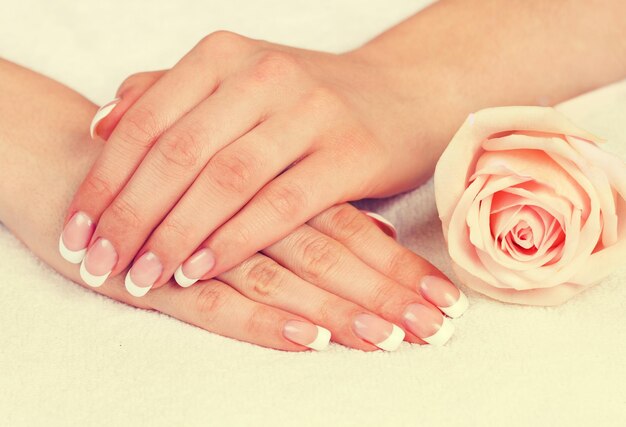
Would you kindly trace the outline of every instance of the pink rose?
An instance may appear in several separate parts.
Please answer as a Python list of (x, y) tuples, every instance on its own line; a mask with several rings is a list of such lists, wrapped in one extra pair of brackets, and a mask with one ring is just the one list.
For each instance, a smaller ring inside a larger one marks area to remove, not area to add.
[(503, 107), (486, 109), (470, 115), (458, 131), (439, 160), (435, 174), (435, 192), (437, 206), (449, 252), (459, 279), (468, 286), (493, 298), (508, 302), (538, 305), (560, 304), (604, 278), (619, 266), (626, 264), (626, 165), (619, 159), (597, 147), (598, 138), (578, 128), (553, 109), (538, 107)]

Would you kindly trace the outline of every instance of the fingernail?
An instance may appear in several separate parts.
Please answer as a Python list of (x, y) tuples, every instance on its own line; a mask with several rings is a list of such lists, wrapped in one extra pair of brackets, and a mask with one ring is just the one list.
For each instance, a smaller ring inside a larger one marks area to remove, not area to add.
[(98, 109), (91, 122), (90, 127), (90, 135), (93, 140), (95, 137), (98, 124), (107, 116), (108, 116), (115, 107), (120, 101), (120, 98), (115, 98), (115, 99), (105, 104)]
[(89, 242), (95, 229), (95, 225), (91, 219), (83, 212), (78, 211), (73, 215), (66, 225), (59, 239), (59, 251), (62, 257), (67, 261), (74, 264), (78, 264), (82, 261), (86, 253), (86, 249)]
[(175, 279), (178, 284), (183, 287), (188, 287), (195, 283), (212, 269), (215, 264), (215, 257), (212, 251), (208, 248), (203, 248), (195, 253), (180, 266), (178, 268), (175, 273)]
[(405, 333), (402, 329), (392, 323), (370, 314), (363, 313), (355, 316), (353, 323), (353, 328), (355, 332), (359, 337), (383, 350), (389, 351), (393, 351), (397, 349), (404, 339)]
[(108, 277), (117, 262), (118, 256), (112, 244), (109, 240), (102, 238), (98, 238), (91, 246), (88, 250), (85, 257), (82, 262), (80, 268), (80, 275), (83, 281), (90, 286), (95, 287), (101, 286)]
[(136, 260), (127, 274), (125, 280), (125, 287), (130, 294), (136, 297), (142, 297), (148, 292), (161, 275), (163, 270), (163, 266), (157, 256), (151, 252), (145, 252), (140, 258)]
[(435, 305), (448, 316), (452, 318), (460, 317), (467, 309), (469, 305), (469, 301), (464, 293), (450, 282), (440, 277), (434, 276), (425, 276), (420, 280), (419, 290), (422, 295), (430, 302)]
[(310, 323), (294, 320), (286, 321), (283, 331), (285, 338), (293, 342), (318, 351), (323, 350), (327, 347), (330, 341), (331, 335), (330, 331), (322, 327)]
[(383, 232), (394, 239), (398, 238), (397, 237), (397, 231), (394, 225), (389, 221), (382, 216), (376, 213), (368, 211), (362, 211), (373, 220)]
[(437, 310), (433, 307), (429, 307), (422, 304), (416, 303), (408, 306), (403, 315), (404, 320), (407, 327), (412, 333), (431, 345), (442, 346), (450, 339), (454, 332), (454, 326), (450, 320), (444, 316)]

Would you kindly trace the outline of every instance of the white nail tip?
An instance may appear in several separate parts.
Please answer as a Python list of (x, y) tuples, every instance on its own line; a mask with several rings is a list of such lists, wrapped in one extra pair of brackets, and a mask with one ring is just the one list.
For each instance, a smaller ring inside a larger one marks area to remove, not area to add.
[(395, 325), (393, 325), (392, 331), (388, 338), (381, 342), (375, 345), (383, 350), (388, 351), (395, 351), (400, 345), (403, 341), (405, 337), (405, 333), (402, 329)]
[(426, 342), (435, 346), (443, 346), (451, 337), (454, 334), (455, 328), (452, 322), (447, 318), (443, 316), (443, 321), (438, 331), (434, 334), (426, 338), (421, 338)]
[(314, 341), (307, 345), (306, 346), (312, 349), (319, 351), (326, 349), (329, 344), (331, 337), (331, 332), (323, 327), (316, 326), (318, 331), (317, 335)]
[(129, 271), (125, 278), (125, 286), (128, 292), (132, 295), (136, 297), (142, 297), (147, 294), (147, 293), (153, 286), (143, 287), (137, 285), (133, 282)]
[(174, 276), (175, 280), (180, 286), (185, 288), (190, 286), (197, 282), (197, 279), (191, 279), (186, 276), (185, 275), (182, 270), (182, 265), (178, 267), (178, 268), (175, 272)]
[(80, 266), (80, 275), (83, 281), (88, 285), (92, 287), (98, 287), (102, 285), (106, 280), (110, 274), (110, 272), (104, 275), (98, 276), (92, 274), (88, 272), (83, 261)]
[(461, 316), (465, 312), (469, 306), (469, 300), (463, 292), (459, 290), (460, 294), (459, 298), (456, 303), (451, 306), (447, 307), (439, 307), (441, 311), (447, 315), (452, 318), (457, 318)]
[(373, 212), (365, 211), (364, 213), (370, 217), (386, 225), (390, 228), (391, 228), (394, 239), (395, 238), (397, 237), (397, 230), (393, 224), (388, 220), (382, 216), (378, 214)]
[(59, 251), (62, 257), (67, 261), (73, 264), (78, 264), (82, 261), (85, 256), (86, 252), (86, 248), (78, 251), (73, 251), (67, 248), (64, 243), (61, 235), (59, 242)]
[(108, 116), (118, 103), (121, 99), (117, 98), (99, 108), (92, 120), (90, 126), (90, 135), (92, 139), (95, 137), (95, 131), (99, 123), (107, 116)]

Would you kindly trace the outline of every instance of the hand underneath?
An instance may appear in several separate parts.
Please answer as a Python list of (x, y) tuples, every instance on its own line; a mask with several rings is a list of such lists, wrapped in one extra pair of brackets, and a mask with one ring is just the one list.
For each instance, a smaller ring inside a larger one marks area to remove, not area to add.
[(68, 261), (80, 262), (89, 248), (81, 269), (83, 280), (94, 287), (134, 263), (151, 264), (155, 289), (164, 284), (174, 275), (182, 287), (221, 274), (284, 236), (330, 206), (349, 200), (387, 195), (412, 188), (430, 173), (437, 153), (425, 154), (408, 128), (419, 128), (411, 111), (402, 108), (402, 94), (390, 71), (357, 54), (335, 55), (295, 49), (221, 32), (206, 37), (169, 71), (135, 75), (124, 83), (118, 94), (121, 100), (100, 112), (91, 130), (109, 139), (104, 150), (78, 190), (69, 209), (61, 248)]
[(128, 289), (134, 297), (124, 291), (120, 276), (111, 278), (94, 290), (132, 305), (157, 310), (221, 335), (280, 350), (297, 351), (308, 349), (323, 350), (331, 340), (348, 347), (369, 351), (379, 349), (393, 351), (404, 341), (423, 344), (444, 345), (454, 333), (454, 326), (444, 313), (451, 317), (459, 317), (467, 307), (466, 296), (455, 287), (431, 264), (394, 241), (390, 227), (346, 204), (330, 208), (273, 245), (213, 279), (199, 281), (196, 285), (185, 289), (171, 281), (141, 298), (146, 289), (135, 285)]

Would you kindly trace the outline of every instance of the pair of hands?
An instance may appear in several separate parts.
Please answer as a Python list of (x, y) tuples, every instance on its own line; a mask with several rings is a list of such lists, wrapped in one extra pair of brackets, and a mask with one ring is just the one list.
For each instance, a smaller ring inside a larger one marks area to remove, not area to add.
[[(94, 288), (127, 269), (126, 289), (137, 298), (166, 284), (173, 274), (179, 286), (188, 287), (200, 280), (219, 278), (220, 282), (205, 282), (203, 288), (214, 286), (210, 293), (233, 293), (222, 286), (224, 282), (242, 293), (227, 299), (236, 314), (230, 321), (259, 317), (254, 305), (237, 300), (243, 298), (297, 314), (331, 330), (336, 341), (362, 349), (362, 339), (386, 349), (396, 348), (405, 336), (400, 324), (408, 331), (407, 341), (444, 343), (451, 332), (451, 324), (417, 292), (416, 283), (427, 274), (423, 289), (436, 288), (432, 296), (441, 307), (462, 303), (464, 297), (429, 264), (393, 242), (386, 243), (396, 249), (382, 255), (382, 245), (352, 246), (338, 237), (341, 228), (351, 228), (354, 233), (350, 241), (364, 238), (351, 220), (320, 231), (318, 217), (303, 225), (325, 209), (344, 201), (391, 194), (413, 187), (425, 177), (432, 166), (411, 157), (420, 150), (396, 125), (400, 114), (390, 80), (381, 67), (358, 55), (333, 55), (288, 48), (221, 32), (206, 37), (168, 72), (141, 73), (128, 79), (118, 91), (118, 99), (102, 108), (92, 122), (92, 132), (107, 140), (107, 145), (72, 200), (60, 242), (60, 250), (66, 260), (81, 264), (81, 278)], [(273, 312), (274, 329), (283, 324), (282, 347), (273, 337), (240, 336), (235, 324), (216, 332), (264, 345), (284, 349), (285, 325)], [(291, 341), (316, 348), (328, 331), (303, 325), (298, 326), (317, 338), (308, 342), (291, 337)], [(259, 286), (284, 289), (282, 297), (260, 298)], [(358, 308), (379, 314), (385, 321), (376, 316), (341, 316)], [(374, 337), (358, 332), (364, 329), (383, 331)], [(381, 259), (372, 259), (360, 253), (366, 250)], [(312, 309), (310, 301), (324, 301)], [(395, 277), (399, 270), (411, 276)], [(341, 212), (353, 209), (342, 205)], [(250, 286), (255, 297), (245, 291)]]

